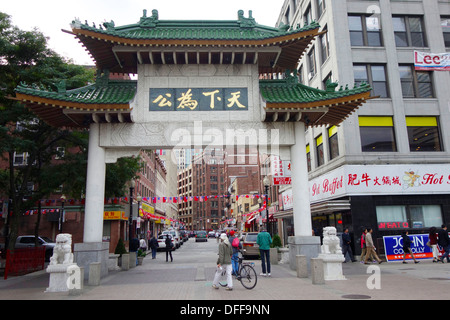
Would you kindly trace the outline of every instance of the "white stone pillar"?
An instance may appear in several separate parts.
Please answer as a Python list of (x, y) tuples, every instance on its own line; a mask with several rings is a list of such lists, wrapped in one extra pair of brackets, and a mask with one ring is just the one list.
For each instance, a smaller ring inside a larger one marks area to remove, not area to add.
[(294, 230), (295, 236), (311, 236), (312, 234), (311, 212), (310, 208), (309, 189), (309, 184), (307, 166), (305, 134), (305, 124), (302, 122), (296, 122), (294, 125), (295, 144), (291, 146), (291, 168), (293, 203), (293, 210)]
[(320, 238), (316, 236), (312, 236), (312, 227), (309, 192), (309, 186), (306, 151), (305, 132), (305, 124), (302, 122), (296, 122), (294, 125), (294, 133), (295, 143), (290, 148), (292, 187), (293, 206), (294, 236), (288, 237), (289, 249), (289, 255), (290, 267), (293, 271), (297, 269), (297, 256), (302, 255), (306, 257), (308, 270), (310, 266), (311, 258), (316, 258), (320, 250)]
[(84, 228), (84, 243), (94, 243), (102, 242), (103, 230), (104, 197), (106, 168), (105, 159), (105, 150), (99, 146), (100, 138), (100, 125), (96, 123), (92, 123), (90, 126), (89, 139), (88, 162), (87, 170), (86, 191), (85, 213)]
[(103, 232), (104, 193), (105, 187), (106, 164), (105, 149), (100, 146), (100, 124), (92, 123), (90, 126), (87, 174), (86, 185), (86, 196), (84, 226), (83, 243), (74, 243), (74, 260), (78, 265), (84, 269), (84, 279), (88, 279), (89, 275), (89, 266), (93, 263), (101, 263), (101, 275), (105, 277), (108, 273), (109, 247), (109, 242), (102, 242)]

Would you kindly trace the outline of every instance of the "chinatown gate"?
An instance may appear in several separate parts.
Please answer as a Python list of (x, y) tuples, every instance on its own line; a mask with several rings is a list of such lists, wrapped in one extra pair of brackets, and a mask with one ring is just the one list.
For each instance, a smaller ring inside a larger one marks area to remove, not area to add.
[[(336, 90), (337, 83), (328, 83), (325, 90), (314, 89), (299, 83), (295, 72), (300, 58), (316, 36), (321, 34), (317, 22), (294, 30), (287, 25), (277, 28), (258, 25), (250, 12), (248, 18), (239, 10), (237, 20), (209, 21), (188, 21), (160, 20), (156, 9), (149, 16), (145, 10), (138, 23), (117, 27), (113, 21), (98, 27), (73, 21), (69, 33), (75, 36), (89, 52), (96, 62), (98, 74), (95, 84), (72, 90), (66, 90), (64, 83), (57, 84), (58, 90), (54, 92), (40, 90), (32, 86), (20, 85), (16, 90), (16, 98), (49, 124), (58, 127), (90, 128), (83, 242), (75, 244), (75, 258), (78, 265), (86, 267), (92, 262), (102, 262), (102, 275), (107, 275), (108, 243), (102, 243), (105, 178), (105, 165), (121, 157), (139, 154), (140, 149), (195, 148), (217, 147), (232, 150), (238, 145), (257, 145), (261, 154), (279, 154), (282, 160), (290, 160), (292, 168), (293, 211), (295, 235), (289, 239), (291, 268), (295, 269), (295, 255), (300, 254), (315, 258), (319, 253), (320, 239), (312, 234), (305, 138), (305, 130), (307, 126), (338, 125), (369, 98), (371, 88), (366, 84), (354, 88)], [(137, 80), (113, 80), (112, 74), (137, 74)]]

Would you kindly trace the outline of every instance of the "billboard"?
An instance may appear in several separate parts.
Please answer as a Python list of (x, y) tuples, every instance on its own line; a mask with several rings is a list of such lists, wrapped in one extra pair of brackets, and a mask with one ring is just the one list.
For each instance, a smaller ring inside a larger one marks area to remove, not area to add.
[[(402, 261), (404, 252), (403, 249), (403, 240), (400, 234), (393, 236), (384, 236), (383, 239), (385, 251), (386, 260), (389, 262), (394, 261)], [(411, 249), (414, 255), (416, 260), (423, 259), (433, 259), (432, 249), (426, 245), (429, 239), (429, 234), (411, 234), (413, 235), (408, 235), (411, 240)], [(440, 257), (444, 252), (442, 248), (438, 246), (439, 252)], [(411, 255), (407, 253), (406, 260), (412, 259)]]

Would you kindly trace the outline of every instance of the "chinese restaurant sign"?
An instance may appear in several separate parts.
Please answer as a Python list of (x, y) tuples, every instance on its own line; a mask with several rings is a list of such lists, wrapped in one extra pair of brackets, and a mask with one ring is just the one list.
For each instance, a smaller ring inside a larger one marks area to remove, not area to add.
[(271, 172), (273, 179), (273, 185), (291, 184), (291, 165), (290, 161), (287, 161), (281, 160), (280, 156), (272, 155), (270, 157), (271, 165), (270, 163)]
[(310, 198), (312, 203), (316, 202), (348, 195), (381, 194), (417, 194), (450, 193), (450, 166), (446, 165), (382, 165), (366, 166), (350, 165), (340, 167), (330, 172), (310, 181)]
[(150, 100), (149, 111), (217, 111), (240, 110), (248, 110), (248, 88), (206, 88), (202, 89), (198, 88), (170, 88), (164, 89), (160, 88), (150, 89)]

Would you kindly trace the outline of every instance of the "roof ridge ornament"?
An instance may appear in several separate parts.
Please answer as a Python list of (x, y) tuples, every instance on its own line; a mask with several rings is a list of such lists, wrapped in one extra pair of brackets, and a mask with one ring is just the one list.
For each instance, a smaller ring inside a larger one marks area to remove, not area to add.
[(149, 17), (147, 17), (147, 11), (145, 8), (143, 11), (143, 15), (140, 19), (139, 23), (140, 27), (146, 28), (147, 27), (154, 27), (157, 25), (159, 18), (158, 10), (154, 9), (152, 11), (152, 15)]
[(252, 10), (249, 10), (249, 16), (248, 18), (244, 17), (244, 12), (243, 10), (239, 10), (238, 13), (238, 22), (241, 28), (252, 28), (256, 26), (257, 24), (255, 20), (252, 16)]

